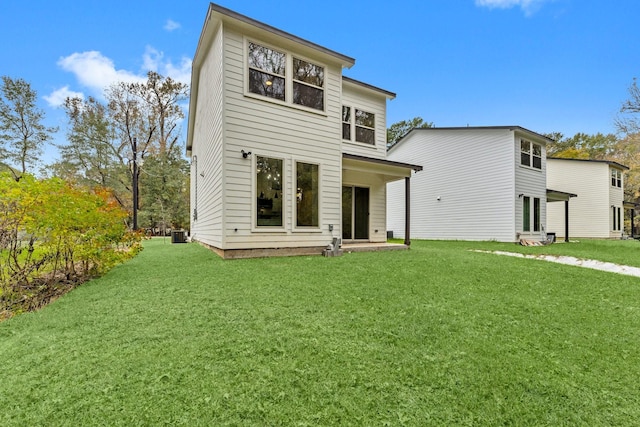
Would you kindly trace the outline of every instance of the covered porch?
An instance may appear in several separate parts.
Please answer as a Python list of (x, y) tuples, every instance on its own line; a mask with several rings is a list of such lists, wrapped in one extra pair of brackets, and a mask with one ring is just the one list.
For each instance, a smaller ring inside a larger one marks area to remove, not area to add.
[[(577, 194), (559, 191), (558, 190), (546, 189), (547, 203), (558, 202), (564, 202), (564, 241), (569, 243), (569, 202), (572, 197), (577, 197)], [(549, 230), (546, 231), (549, 232)]]
[(634, 239), (640, 238), (639, 237), (636, 232), (635, 221), (635, 215), (638, 208), (639, 204), (631, 201), (623, 201), (623, 205), (625, 209), (629, 210), (630, 214), (630, 225), (629, 236)]
[[(351, 154), (342, 153), (342, 248), (346, 251), (349, 244), (352, 251), (373, 250), (386, 250), (407, 249), (410, 244), (410, 179), (413, 173), (423, 170), (422, 166)], [(406, 216), (405, 221), (406, 229), (404, 245), (386, 243), (386, 184), (390, 182), (405, 179), (405, 194)]]

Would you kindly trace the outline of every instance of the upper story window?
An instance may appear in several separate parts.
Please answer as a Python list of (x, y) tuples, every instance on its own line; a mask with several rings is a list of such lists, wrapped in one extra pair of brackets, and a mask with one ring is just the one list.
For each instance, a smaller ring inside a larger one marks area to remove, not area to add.
[(284, 53), (250, 42), (248, 48), (249, 82), (249, 91), (253, 93), (284, 101), (286, 98), (285, 88), (286, 84), (286, 56)]
[(368, 144), (375, 145), (375, 114), (356, 109), (355, 112), (355, 128), (356, 132), (355, 139), (356, 141)]
[[(375, 114), (360, 109), (343, 106), (342, 109), (342, 139), (350, 141), (354, 138), (356, 142), (364, 143), (371, 145), (375, 145)], [(355, 134), (354, 136), (351, 130), (353, 126), (355, 129)], [(353, 109), (354, 114), (351, 113)]]
[(342, 109), (342, 139), (351, 141), (351, 107), (343, 106)]
[(324, 107), (324, 67), (319, 66), (297, 58), (293, 58), (293, 103), (323, 111)]
[(324, 67), (277, 50), (252, 42), (248, 42), (248, 92), (255, 94), (321, 111), (325, 110), (325, 71)]
[(622, 186), (622, 171), (615, 169), (611, 168), (611, 184), (612, 186), (621, 188)]
[(523, 139), (521, 142), (521, 164), (525, 166), (532, 167), (538, 169), (542, 169), (542, 145), (534, 143)]

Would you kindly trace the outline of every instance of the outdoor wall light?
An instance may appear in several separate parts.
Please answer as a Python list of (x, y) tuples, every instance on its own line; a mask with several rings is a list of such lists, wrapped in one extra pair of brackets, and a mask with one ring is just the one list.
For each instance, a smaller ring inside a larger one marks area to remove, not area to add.
[(518, 198), (522, 198), (524, 195), (525, 194), (522, 193), (518, 194)]
[(242, 155), (245, 159), (249, 157), (252, 153), (250, 152), (245, 152), (242, 148), (241, 153)]

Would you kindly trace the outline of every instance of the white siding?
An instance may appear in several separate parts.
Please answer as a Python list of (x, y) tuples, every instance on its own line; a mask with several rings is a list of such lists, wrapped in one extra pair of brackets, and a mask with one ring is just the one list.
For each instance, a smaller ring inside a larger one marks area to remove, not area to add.
[[(607, 238), (612, 237), (611, 205), (622, 207), (622, 190), (611, 187), (610, 170), (608, 163), (557, 159), (547, 159), (547, 188), (577, 194), (577, 197), (571, 199), (569, 203), (569, 238)], [(560, 237), (564, 237), (564, 203), (554, 202), (548, 205), (548, 230), (555, 233)], [(621, 233), (617, 233), (618, 238)]]
[[(225, 56), (224, 63), (226, 79), (224, 87), (225, 105), (225, 143), (224, 154), (226, 171), (225, 176), (225, 223), (223, 232), (226, 237), (223, 249), (269, 248), (311, 246), (324, 246), (331, 241), (332, 234), (328, 229), (328, 224), (340, 224), (340, 204), (335, 202), (341, 200), (341, 179), (340, 126), (341, 110), (340, 94), (341, 86), (341, 67), (337, 64), (322, 63), (325, 67), (326, 114), (311, 112), (245, 95), (245, 40), (241, 33), (227, 28), (225, 34)], [(254, 158), (244, 159), (240, 153), (241, 149), (258, 155), (284, 159), (284, 178), (283, 196), (284, 228), (280, 231), (265, 231), (254, 226)], [(320, 229), (313, 231), (296, 231), (294, 225), (294, 169), (296, 160), (320, 163)], [(258, 43), (263, 41), (259, 38), (251, 38)]]
[[(214, 59), (222, 57), (223, 35), (220, 26), (200, 70), (199, 77), (200, 82), (196, 110), (189, 113), (195, 115), (192, 154), (191, 183), (191, 200), (192, 206), (191, 235), (194, 239), (216, 247), (221, 247), (223, 243), (222, 225), (223, 221), (223, 213), (222, 194), (224, 177), (222, 173), (223, 169), (222, 147), (223, 139), (223, 127), (222, 123), (223, 111), (222, 87), (224, 87), (222, 62)], [(197, 220), (193, 219), (194, 208), (197, 212)]]
[[(522, 135), (518, 132), (514, 136), (514, 163), (517, 165), (515, 169), (515, 230), (522, 238), (536, 240), (541, 238), (542, 234), (542, 227), (546, 227), (547, 221), (546, 184), (546, 151), (544, 142), (535, 139), (528, 135)], [(543, 146), (541, 170), (521, 165), (521, 139), (540, 144)], [(531, 207), (530, 214), (532, 220), (534, 213), (534, 198), (540, 198), (540, 220), (541, 230), (535, 232), (532, 225), (529, 232), (523, 232), (523, 200), (525, 196), (531, 197)]]
[[(512, 131), (505, 129), (487, 129), (479, 130), (473, 129), (427, 129), (414, 131), (387, 154), (389, 160), (418, 164), (423, 166), (423, 171), (414, 174), (411, 180), (411, 238), (515, 241), (514, 207), (517, 196), (515, 190), (514, 136)], [(404, 237), (404, 181), (388, 183), (387, 220), (388, 229), (394, 231), (394, 237)]]
[[(620, 187), (614, 186), (609, 185), (609, 207), (614, 206), (620, 209), (620, 217), (621, 225), (619, 231), (613, 231), (613, 213), (611, 207), (610, 210), (610, 238), (622, 238), (622, 232), (624, 229), (624, 214), (625, 210), (623, 206), (624, 198), (624, 194), (623, 190), (624, 186), (624, 180)], [(609, 184), (611, 181), (611, 168), (608, 169), (609, 179)]]

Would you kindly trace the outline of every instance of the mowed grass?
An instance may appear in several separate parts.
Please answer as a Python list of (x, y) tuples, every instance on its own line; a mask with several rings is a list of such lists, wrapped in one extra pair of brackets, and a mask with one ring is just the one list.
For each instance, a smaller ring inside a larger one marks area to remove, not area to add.
[(491, 242), (413, 242), (411, 251), (347, 254), (339, 258), (305, 257), (224, 261), (197, 244), (173, 245), (154, 239), (138, 257), (72, 292), (42, 310), (0, 323), (0, 426), (65, 425), (311, 426), (324, 425), (384, 426), (465, 425), (637, 425), (640, 419), (640, 278), (538, 261), (473, 252), (468, 249), (527, 251), (532, 253), (559, 252), (610, 261), (626, 259), (640, 266), (640, 242), (586, 242), (531, 249)]

